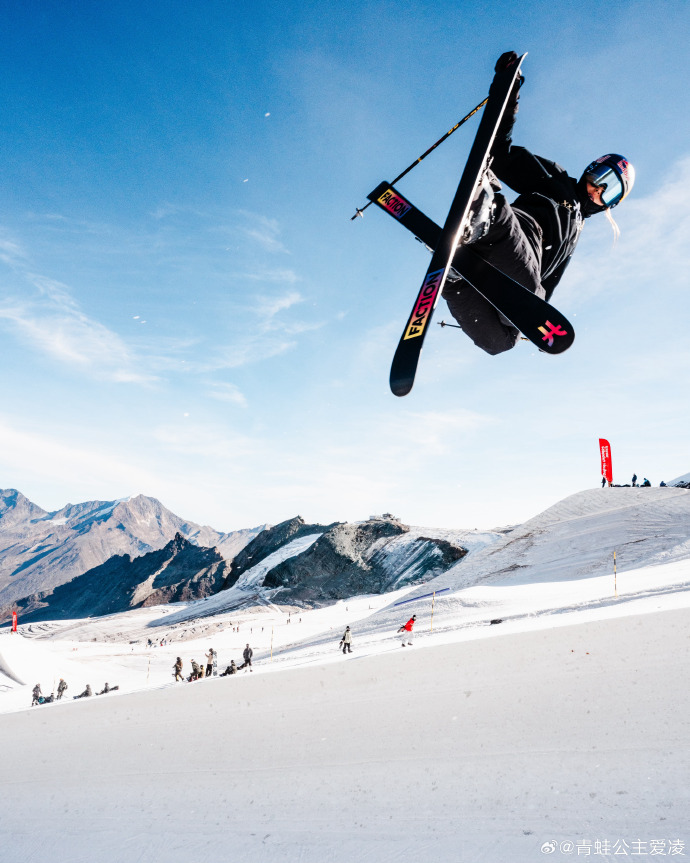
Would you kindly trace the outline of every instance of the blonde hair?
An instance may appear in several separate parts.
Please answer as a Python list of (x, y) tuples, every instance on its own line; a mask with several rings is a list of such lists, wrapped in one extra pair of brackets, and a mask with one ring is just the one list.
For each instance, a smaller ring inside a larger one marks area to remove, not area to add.
[(621, 234), (621, 232), (619, 227), (611, 214), (611, 210), (607, 207), (605, 211), (606, 216), (612, 228), (614, 236), (614, 247)]

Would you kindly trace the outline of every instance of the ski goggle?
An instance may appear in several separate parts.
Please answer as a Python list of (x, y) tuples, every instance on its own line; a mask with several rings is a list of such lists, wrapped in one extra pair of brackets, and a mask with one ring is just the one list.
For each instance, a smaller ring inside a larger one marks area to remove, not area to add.
[(585, 180), (592, 185), (598, 187), (603, 187), (601, 198), (603, 204), (607, 207), (611, 207), (620, 202), (624, 194), (624, 189), (622, 181), (618, 174), (605, 164), (589, 168), (585, 174)]

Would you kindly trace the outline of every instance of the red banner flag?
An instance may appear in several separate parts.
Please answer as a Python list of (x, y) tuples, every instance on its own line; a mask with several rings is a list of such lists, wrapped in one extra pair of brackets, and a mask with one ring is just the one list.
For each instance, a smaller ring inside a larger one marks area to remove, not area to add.
[(12, 632), (17, 632), (17, 612), (13, 610), (12, 615)]
[(612, 471), (611, 448), (609, 442), (604, 439), (599, 439), (599, 443), (601, 460), (601, 473), (608, 483), (612, 484)]

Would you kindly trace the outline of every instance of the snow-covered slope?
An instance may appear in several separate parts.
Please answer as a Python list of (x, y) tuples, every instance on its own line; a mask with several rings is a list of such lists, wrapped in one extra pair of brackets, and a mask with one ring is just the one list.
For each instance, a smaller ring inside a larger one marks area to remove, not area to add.
[[(420, 860), (530, 863), (544, 857), (615, 855), (690, 855), (690, 747), (690, 492), (681, 488), (593, 490), (570, 497), (505, 535), (464, 532), (461, 544), (471, 552), (447, 572), (427, 584), (345, 600), (313, 611), (275, 605), (263, 594), (256, 605), (222, 603), (255, 594), (267, 569), (309, 550), (319, 535), (294, 539), (272, 560), (264, 559), (224, 596), (89, 620), (20, 626), (20, 634), (0, 633), (0, 732), (14, 744), (0, 763), (0, 783), (11, 791), (0, 822), (0, 841), (25, 860), (37, 856), (59, 829), (62, 841), (50, 847), (55, 861), (86, 858), (98, 838), (99, 860), (122, 860), (122, 853), (156, 863), (186, 861), (200, 853), (210, 862), (227, 859), (228, 848), (246, 863)], [(217, 650), (221, 669), (250, 642), (254, 650), (254, 673), (173, 685), (171, 670), (175, 657), (200, 660), (211, 645)], [(96, 692), (107, 681), (122, 688), (113, 695), (28, 708), (34, 682), (48, 692), (62, 676), (74, 695), (89, 682)], [(395, 631), (414, 612), (417, 619), (409, 648)], [(353, 632), (353, 654), (343, 657), (337, 645), (346, 624)], [(180, 811), (191, 815), (178, 825)]]
[(485, 580), (508, 583), (570, 580), (612, 573), (614, 551), (618, 571), (690, 558), (690, 490), (670, 488), (605, 488), (581, 492), (567, 498), (521, 525), (495, 543), (455, 567), (433, 583), (438, 586), (462, 586)]
[(353, 656), (271, 674), (264, 656), (249, 674), (47, 706), (0, 717), (3, 739), (10, 742), (0, 760), (0, 782), (5, 791), (0, 836), (7, 860), (49, 859), (55, 863), (95, 858), (108, 863), (137, 858), (152, 863), (225, 862), (229, 857), (248, 863), (338, 863), (342, 861), (453, 861), (531, 863), (549, 853), (555, 860), (574, 856), (576, 846), (595, 860), (595, 848), (621, 849), (688, 853), (690, 670), (687, 653), (688, 607), (529, 632), (484, 630), (484, 638), (361, 658), (357, 641)]

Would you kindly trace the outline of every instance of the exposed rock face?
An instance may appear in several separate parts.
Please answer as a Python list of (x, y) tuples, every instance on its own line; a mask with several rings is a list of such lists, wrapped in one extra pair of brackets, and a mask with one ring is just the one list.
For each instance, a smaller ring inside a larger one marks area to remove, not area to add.
[(223, 534), (184, 520), (165, 508), (158, 500), (141, 495), (124, 501), (91, 501), (74, 505), (69, 504), (55, 512), (47, 512), (34, 504), (17, 490), (0, 490), (0, 607), (22, 597), (58, 586), (105, 562), (114, 555), (138, 556), (162, 547), (179, 533), (198, 546), (215, 547), (229, 560), (260, 532), (263, 527)]
[[(0, 492), (0, 621), (6, 620), (17, 603), (22, 620), (65, 619), (108, 614), (144, 606), (205, 598), (237, 584), (252, 602), (262, 594), (276, 602), (315, 607), (357, 595), (383, 593), (402, 586), (423, 582), (440, 574), (466, 554), (466, 550), (444, 539), (424, 537), (390, 516), (375, 517), (358, 524), (308, 525), (299, 515), (273, 527), (225, 534), (181, 520), (154, 499), (141, 496), (125, 501), (72, 504), (55, 513), (45, 512), (16, 491)], [(226, 548), (233, 547), (234, 560), (228, 562)]]
[(410, 528), (394, 520), (376, 519), (360, 524), (340, 524), (330, 529), (303, 553), (282, 562), (267, 574), (263, 584), (265, 588), (281, 588), (274, 601), (304, 605), (321, 605), (352, 596), (366, 594), (380, 594), (398, 587), (427, 580), (441, 573), (467, 553), (467, 551), (444, 540), (408, 536)]
[[(201, 548), (188, 541), (178, 532), (164, 548), (133, 558), (128, 555), (117, 555), (73, 580), (49, 590), (34, 594), (20, 601), (17, 606), (20, 617), (25, 622), (98, 616), (120, 612), (135, 608), (203, 598), (217, 592), (222, 584), (229, 565), (217, 549)], [(8, 606), (0, 614), (0, 620), (8, 619), (12, 609)]]
[(229, 573), (223, 586), (225, 588), (233, 586), (244, 572), (259, 563), (271, 554), (289, 542), (301, 536), (322, 533), (333, 526), (314, 525), (306, 524), (300, 515), (276, 525), (265, 529), (247, 544), (243, 549), (238, 552), (232, 561)]

